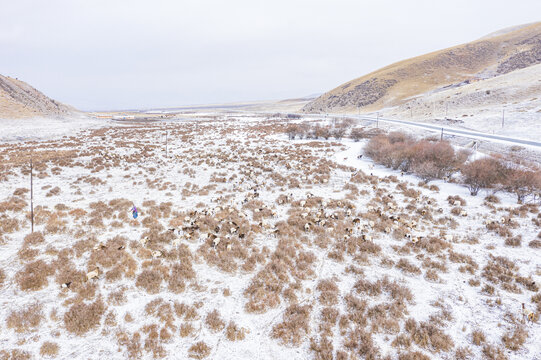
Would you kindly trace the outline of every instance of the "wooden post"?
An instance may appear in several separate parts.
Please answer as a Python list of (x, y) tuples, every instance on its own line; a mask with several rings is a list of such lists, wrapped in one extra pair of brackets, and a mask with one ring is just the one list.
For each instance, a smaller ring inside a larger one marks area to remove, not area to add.
[(30, 163), (31, 177), (30, 175), (31, 185), (31, 231), (33, 234), (34, 228), (34, 220), (33, 201), (33, 167), (32, 156), (31, 158)]
[(168, 130), (166, 125), (166, 156), (168, 159)]
[(441, 132), (440, 141), (444, 140), (443, 139), (443, 132), (444, 132), (443, 128), (441, 128)]
[(376, 128), (379, 128), (379, 112), (377, 112), (376, 124)]

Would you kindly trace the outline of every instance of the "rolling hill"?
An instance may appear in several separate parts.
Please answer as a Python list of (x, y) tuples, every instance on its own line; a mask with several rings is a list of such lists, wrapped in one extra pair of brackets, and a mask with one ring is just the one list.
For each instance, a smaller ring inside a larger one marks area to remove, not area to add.
[[(303, 111), (309, 113), (332, 112), (356, 112), (359, 108), (366, 112), (403, 105), (413, 98), (432, 92), (448, 90), (475, 83), (479, 91), (483, 91), (483, 82), (522, 69), (528, 69), (541, 63), (541, 22), (501, 30), (475, 41), (398, 62), (346, 83), (326, 93), (304, 106)], [(513, 102), (526, 100), (521, 98), (512, 98)]]
[(0, 75), (0, 119), (14, 119), (38, 117), (61, 117), (77, 112), (74, 108), (63, 104), (48, 97), (36, 89), (24, 82), (7, 76)]

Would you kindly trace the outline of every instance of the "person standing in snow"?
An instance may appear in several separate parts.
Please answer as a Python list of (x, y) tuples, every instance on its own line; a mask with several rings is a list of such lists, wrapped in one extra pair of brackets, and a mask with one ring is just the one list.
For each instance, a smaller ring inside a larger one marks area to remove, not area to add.
[(134, 219), (136, 219), (138, 216), (138, 214), (136, 206), (134, 205), (132, 209), (129, 211), (131, 212)]

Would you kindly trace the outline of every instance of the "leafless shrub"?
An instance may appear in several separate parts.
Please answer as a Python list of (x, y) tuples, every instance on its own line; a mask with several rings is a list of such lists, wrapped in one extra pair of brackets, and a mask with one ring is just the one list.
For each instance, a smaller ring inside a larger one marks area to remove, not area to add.
[(12, 349), (10, 350), (0, 350), (0, 359), (5, 360), (30, 360), (32, 355), (28, 352), (23, 350), (17, 349)]
[(482, 330), (478, 329), (472, 332), (472, 343), (477, 346), (480, 346), (486, 342), (485, 334), (484, 334)]
[(437, 352), (443, 351), (446, 352), (450, 350), (454, 345), (454, 344), (450, 336), (446, 335), (440, 328), (429, 322), (423, 322), (418, 324), (414, 319), (410, 318), (405, 322), (405, 328), (412, 338), (413, 341), (418, 345), (424, 348)]
[(189, 357), (197, 359), (202, 359), (210, 355), (210, 352), (211, 348), (205, 343), (201, 341), (199, 341), (191, 346), (188, 350), (189, 352)]
[(500, 347), (495, 348), (493, 345), (487, 344), (482, 349), (484, 357), (488, 360), (507, 360), (507, 357), (504, 352)]
[(93, 303), (88, 304), (82, 303), (77, 303), (71, 306), (69, 310), (64, 315), (64, 324), (67, 330), (78, 335), (82, 335), (94, 328), (98, 326), (105, 311), (106, 307), (102, 300), (98, 299)]
[(311, 310), (311, 305), (306, 305), (302, 306), (295, 304), (288, 307), (284, 313), (282, 322), (274, 326), (272, 332), (272, 338), (280, 339), (283, 344), (295, 345), (299, 345), (301, 340), (305, 336), (309, 334), (309, 317)]
[(528, 336), (528, 332), (522, 327), (520, 326), (515, 328), (514, 332), (508, 332), (502, 336), (502, 342), (505, 346), (507, 348), (513, 351), (518, 351), (522, 346), (525, 342)]
[(141, 341), (141, 337), (138, 332), (134, 333), (131, 337), (125, 332), (118, 331), (116, 334), (117, 341), (119, 345), (125, 347), (128, 356), (132, 359), (136, 358), (140, 358), (142, 353), (142, 349), (140, 341)]
[(491, 188), (498, 184), (502, 183), (504, 181), (505, 173), (505, 169), (502, 163), (498, 160), (494, 158), (489, 157), (476, 160), (466, 164), (461, 167), (461, 171), (464, 183), (469, 189), (472, 196), (476, 196), (481, 188)]
[(414, 352), (401, 353), (399, 354), (398, 359), (399, 360), (428, 360), (432, 359), (428, 356), (418, 351), (412, 351)]
[(215, 332), (220, 331), (225, 327), (225, 323), (216, 309), (214, 309), (214, 310), (207, 314), (207, 315), (205, 319), (205, 323), (211, 330)]
[(541, 240), (533, 240), (529, 242), (528, 246), (532, 248), (541, 248)]
[(43, 234), (40, 232), (35, 232), (25, 236), (24, 240), (23, 247), (32, 246), (34, 246), (43, 243), (45, 240)]
[(23, 269), (16, 273), (15, 278), (21, 290), (28, 291), (36, 291), (41, 289), (48, 285), (47, 277), (54, 273), (54, 269), (50, 265), (46, 263), (42, 260), (38, 260), (33, 262), (26, 265)]
[(47, 341), (42, 344), (40, 348), (40, 352), (39, 352), (41, 356), (56, 357), (58, 354), (59, 349), (59, 345), (55, 343), (48, 341)]
[(150, 294), (155, 294), (159, 292), (163, 278), (163, 274), (159, 270), (153, 269), (148, 269), (142, 271), (137, 277), (136, 286), (142, 288)]
[(41, 322), (44, 317), (42, 311), (42, 304), (35, 303), (18, 311), (12, 311), (8, 316), (6, 322), (7, 328), (14, 329), (18, 333), (25, 333), (37, 330)]
[(506, 238), (505, 243), (505, 245), (513, 247), (520, 247), (522, 242), (522, 236), (520, 235), (518, 235), (514, 237), (510, 237)]
[(404, 272), (417, 275), (421, 273), (421, 269), (404, 258), (401, 258), (397, 264), (395, 266)]
[(320, 293), (319, 300), (321, 304), (327, 306), (336, 304), (338, 300), (339, 291), (338, 287), (333, 280), (329, 279), (324, 279), (319, 282), (316, 288)]
[(226, 328), (226, 336), (229, 341), (233, 341), (244, 340), (246, 332), (247, 331), (243, 328), (239, 327), (234, 321), (230, 321)]
[(327, 337), (323, 337), (318, 341), (314, 338), (310, 338), (310, 349), (315, 355), (315, 359), (320, 360), (333, 359), (333, 347), (332, 342)]

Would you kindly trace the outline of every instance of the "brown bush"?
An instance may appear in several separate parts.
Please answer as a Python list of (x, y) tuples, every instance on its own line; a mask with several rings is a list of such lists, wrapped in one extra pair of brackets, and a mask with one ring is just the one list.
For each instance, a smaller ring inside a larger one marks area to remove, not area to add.
[(472, 341), (474, 345), (479, 346), (480, 346), (485, 343), (486, 340), (485, 335), (482, 331), (482, 330), (477, 329), (479, 330), (474, 330), (472, 333)]
[(48, 281), (47, 277), (54, 273), (54, 269), (50, 265), (46, 263), (42, 260), (38, 260), (33, 262), (26, 265), (23, 269), (16, 273), (15, 278), (21, 290), (28, 291), (36, 291), (41, 289), (48, 285)]
[(199, 341), (191, 346), (188, 350), (189, 352), (189, 357), (197, 359), (202, 359), (210, 355), (210, 351), (211, 349), (207, 344), (202, 341)]
[(163, 278), (163, 274), (159, 270), (153, 269), (147, 269), (140, 273), (137, 278), (136, 282), (136, 286), (142, 288), (150, 294), (155, 294), (159, 292)]
[(397, 264), (395, 266), (404, 272), (412, 274), (417, 274), (415, 275), (421, 274), (421, 269), (404, 258), (401, 258)]
[(338, 287), (333, 280), (329, 279), (325, 279), (320, 281), (317, 285), (316, 289), (320, 292), (319, 300), (321, 304), (327, 306), (331, 305), (335, 305), (338, 301), (339, 290)]
[(306, 305), (302, 306), (295, 304), (288, 307), (285, 311), (283, 317), (283, 321), (280, 323), (275, 325), (272, 330), (272, 338), (280, 339), (283, 344), (296, 345), (298, 346), (303, 338), (309, 333), (309, 318), (311, 310), (311, 305)]
[(48, 341), (46, 341), (41, 345), (39, 354), (42, 356), (56, 357), (58, 354), (59, 348), (58, 344)]
[(247, 331), (243, 328), (238, 326), (234, 321), (230, 321), (226, 328), (226, 337), (229, 341), (233, 341), (244, 340), (246, 332)]
[(12, 311), (8, 316), (6, 322), (7, 328), (13, 329), (19, 333), (25, 333), (31, 331), (36, 331), (44, 317), (42, 312), (42, 308), (41, 304), (36, 303), (22, 309), (18, 311)]
[(82, 335), (99, 325), (102, 317), (106, 309), (105, 305), (100, 298), (93, 303), (87, 304), (81, 302), (73, 305), (70, 308), (64, 315), (64, 324), (67, 330), (78, 335)]
[(3, 286), (6, 279), (6, 275), (3, 269), (1, 267), (0, 270), (0, 289)]
[(513, 351), (518, 351), (522, 346), (525, 342), (528, 336), (528, 332), (522, 327), (517, 327), (512, 333), (508, 332), (502, 336), (502, 342), (505, 346), (507, 348)]
[(522, 204), (526, 198), (538, 192), (541, 188), (541, 172), (539, 171), (525, 170), (517, 168), (510, 168), (507, 169), (505, 176), (504, 189), (516, 195), (518, 204)]
[(216, 309), (207, 314), (207, 315), (205, 319), (205, 323), (211, 330), (215, 332), (220, 331), (225, 327), (225, 323), (221, 317), (218, 311)]
[(529, 242), (528, 246), (532, 248), (541, 248), (541, 241), (539, 240), (533, 240)]
[(514, 237), (510, 237), (506, 238), (505, 243), (505, 245), (513, 247), (520, 247), (522, 242), (522, 236), (520, 235), (518, 235)]
[(489, 157), (476, 160), (466, 164), (461, 167), (461, 171), (464, 183), (469, 189), (472, 196), (476, 196), (481, 188), (493, 188), (495, 185), (503, 183), (505, 176), (505, 169), (502, 163), (497, 159)]
[(10, 350), (0, 350), (0, 359), (5, 360), (30, 360), (32, 357), (30, 353), (29, 352), (17, 349), (12, 349)]
[(24, 240), (23, 247), (32, 246), (34, 246), (43, 243), (45, 240), (43, 234), (40, 232), (35, 232), (25, 236)]

